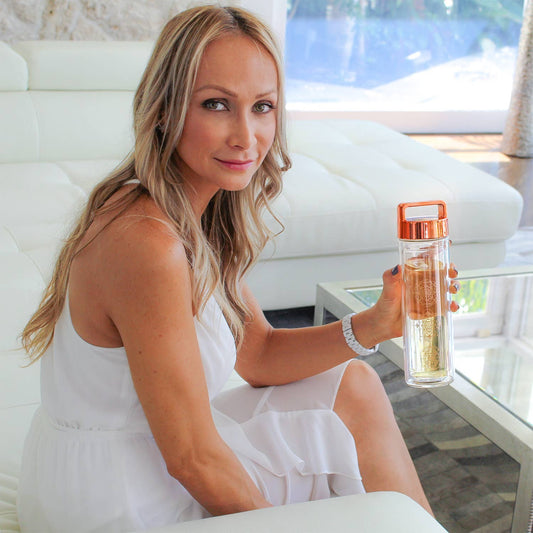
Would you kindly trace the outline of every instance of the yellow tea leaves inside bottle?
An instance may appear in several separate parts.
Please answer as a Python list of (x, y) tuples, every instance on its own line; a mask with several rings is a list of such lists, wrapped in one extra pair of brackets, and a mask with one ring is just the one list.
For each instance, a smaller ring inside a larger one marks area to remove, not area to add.
[(416, 366), (421, 374), (438, 372), (442, 366), (440, 344), (442, 336), (440, 331), (442, 327), (442, 319), (446, 310), (446, 283), (447, 275), (444, 265), (434, 257), (428, 255), (409, 259), (404, 266), (404, 278), (406, 285), (406, 304), (407, 318), (410, 324), (411, 333), (418, 343), (418, 360)]

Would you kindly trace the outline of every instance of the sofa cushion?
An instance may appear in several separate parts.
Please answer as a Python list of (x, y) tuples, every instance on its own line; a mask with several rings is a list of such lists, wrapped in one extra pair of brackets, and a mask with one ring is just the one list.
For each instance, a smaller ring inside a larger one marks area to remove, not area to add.
[(0, 254), (8, 252), (17, 252), (18, 248), (16, 243), (10, 231), (5, 227), (0, 226)]
[(69, 178), (70, 181), (81, 188), (88, 196), (96, 184), (106, 176), (119, 165), (120, 160), (116, 159), (98, 159), (96, 160), (62, 161), (57, 161), (57, 164)]
[(25, 60), (4, 42), (0, 42), (0, 91), (25, 91), (28, 86), (28, 69)]
[(20, 469), (20, 459), (26, 433), (30, 425), (31, 419), (37, 407), (36, 403), (6, 408), (0, 406), (0, 426), (2, 430), (2, 437), (0, 441), (0, 529), (1, 533), (19, 532), (18, 520), (16, 510), (16, 495), (18, 487), (18, 480)]
[(0, 258), (1, 269), (0, 286), (0, 300), (6, 312), (2, 312), (0, 323), (0, 350), (11, 350), (19, 347), (18, 337), (26, 323), (36, 309), (45, 287), (42, 271), (27, 254), (19, 253), (1, 253)]
[(523, 200), (519, 193), (500, 180), (376, 123), (357, 120), (305, 120), (289, 122), (289, 148), (293, 154), (294, 168), (286, 174), (283, 196), (275, 205), (286, 228), (285, 232), (279, 236), (275, 249), (271, 248), (265, 256), (282, 257), (337, 253), (366, 252), (397, 249), (397, 205), (402, 202), (441, 199), (447, 202), (451, 237), (454, 242), (497, 242), (511, 237), (518, 226)]
[(424, 510), (421, 506), (405, 495), (393, 492), (374, 492), (362, 495), (344, 496), (311, 502), (297, 503), (279, 507), (275, 507), (210, 518), (199, 521), (192, 521), (160, 528), (148, 530), (144, 533), (216, 533), (220, 532), (243, 533), (264, 533), (293, 531), (311, 533), (333, 532), (338, 533), (373, 533), (384, 532), (405, 533), (446, 533), (445, 529)]
[[(16, 508), (16, 495), (24, 440), (30, 425), (33, 414), (40, 403), (40, 381), (39, 362), (27, 368), (23, 367), (28, 361), (20, 350), (5, 351), (0, 347), (0, 426), (2, 431), (0, 441), (0, 532), (19, 532)], [(1, 330), (7, 314), (4, 314), (0, 323), (0, 342), (5, 340), (5, 331)]]
[(22, 41), (14, 44), (12, 48), (26, 60), (29, 70), (29, 88), (33, 90), (76, 91), (104, 90), (135, 91), (153, 49), (153, 42), (94, 41), (89, 43), (82, 41), (44, 41)]
[(0, 165), (0, 189), (2, 193), (0, 197), (0, 225), (12, 226), (21, 224), (51, 222), (60, 222), (67, 227), (78, 209), (83, 203), (86, 197), (82, 189), (72, 183), (67, 176), (57, 165), (50, 163), (21, 163), (19, 164), (6, 164)]
[[(353, 250), (355, 245), (362, 245), (362, 249), (371, 247), (371, 236), (365, 231), (353, 232), (361, 220), (371, 224), (375, 211), (375, 202), (371, 194), (362, 186), (349, 180), (344, 176), (332, 172), (311, 157), (292, 153), (293, 168), (286, 173), (283, 179), (283, 192), (273, 205), (273, 209), (285, 227), (284, 231), (263, 251), (262, 258), (302, 257), (318, 254), (345, 253)], [(275, 232), (280, 231), (280, 226), (268, 215), (269, 227)]]
[[(12, 408), (28, 405), (35, 405), (40, 404), (40, 362), (27, 366), (30, 361), (22, 349), (16, 350), (0, 350), (0, 381), (1, 385), (0, 400), (0, 415)], [(4, 442), (3, 446), (7, 446), (10, 451), (17, 451), (16, 442), (9, 444)], [(18, 443), (24, 438), (14, 431), (12, 440), (16, 438)], [(29, 425), (20, 426), (25, 432)], [(21, 448), (19, 448), (19, 462)], [(12, 453), (9, 457), (16, 457)], [(5, 426), (1, 425), (3, 432)], [(4, 457), (3, 453), (0, 458)], [(4, 440), (3, 437), (0, 442)]]
[(72, 159), (121, 159), (133, 148), (132, 119), (132, 103), (133, 93), (126, 91), (96, 91), (92, 92), (32, 91), (31, 96), (39, 127), (39, 160), (44, 161), (52, 161)]
[(28, 92), (0, 92), (0, 163), (36, 161), (39, 157), (39, 126), (32, 99)]

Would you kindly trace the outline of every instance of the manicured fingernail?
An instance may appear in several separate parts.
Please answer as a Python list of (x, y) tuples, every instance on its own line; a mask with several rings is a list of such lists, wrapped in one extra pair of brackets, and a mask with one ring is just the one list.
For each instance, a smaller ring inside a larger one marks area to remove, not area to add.
[(399, 265), (396, 265), (392, 270), (391, 272), (393, 276), (397, 275), (399, 271)]

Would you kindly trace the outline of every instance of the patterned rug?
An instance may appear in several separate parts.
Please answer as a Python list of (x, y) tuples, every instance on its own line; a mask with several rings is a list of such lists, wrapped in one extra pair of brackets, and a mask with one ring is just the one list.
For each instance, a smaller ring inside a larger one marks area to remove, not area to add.
[[(379, 374), (393, 406), (397, 420), (414, 462), (427, 496), (437, 519), (449, 533), (506, 533), (510, 531), (519, 471), (519, 466), (515, 461), (429, 392), (409, 387), (404, 382), (403, 372), (379, 352), (365, 359)], [(274, 327), (305, 327), (313, 324), (313, 307), (265, 312), (266, 317)]]

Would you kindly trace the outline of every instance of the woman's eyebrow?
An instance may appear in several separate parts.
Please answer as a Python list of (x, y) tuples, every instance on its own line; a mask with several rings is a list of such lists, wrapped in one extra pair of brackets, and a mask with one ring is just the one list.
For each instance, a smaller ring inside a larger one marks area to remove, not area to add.
[[(231, 97), (235, 98), (239, 95), (222, 86), (214, 84), (209, 84), (200, 87), (193, 92), (199, 92), (210, 89), (214, 89), (222, 92), (226, 94)], [(260, 94), (256, 95), (256, 98), (262, 98), (269, 95), (278, 93), (276, 88), (269, 90)]]
[(271, 95), (277, 95), (277, 89), (272, 89), (270, 90), (260, 94), (256, 95), (256, 98), (262, 98)]

